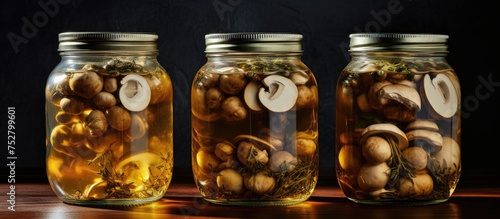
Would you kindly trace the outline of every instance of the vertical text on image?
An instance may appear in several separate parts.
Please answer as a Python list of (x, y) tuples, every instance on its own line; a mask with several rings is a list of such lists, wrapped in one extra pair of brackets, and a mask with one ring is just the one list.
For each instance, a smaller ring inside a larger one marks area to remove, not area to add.
[(9, 187), (7, 195), (8, 197), (7, 202), (9, 203), (8, 210), (15, 211), (15, 181), (16, 174), (15, 170), (16, 164), (15, 162), (17, 158), (16, 155), (16, 147), (15, 149), (16, 137), (15, 130), (16, 128), (15, 123), (16, 115), (15, 111), (15, 107), (7, 107), (7, 114), (8, 119), (7, 124), (7, 149), (8, 153), (7, 158), (7, 165), (9, 172), (8, 179), (7, 179)]

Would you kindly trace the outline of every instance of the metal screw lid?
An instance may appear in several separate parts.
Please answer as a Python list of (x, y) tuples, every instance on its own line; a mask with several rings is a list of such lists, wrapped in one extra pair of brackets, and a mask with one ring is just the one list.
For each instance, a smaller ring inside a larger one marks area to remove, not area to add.
[(301, 42), (303, 37), (301, 34), (285, 33), (256, 33), (248, 32), (246, 33), (214, 33), (205, 35), (206, 48), (205, 53), (209, 54), (218, 53), (229, 53), (240, 52), (247, 53), (245, 52), (254, 53), (302, 53), (302, 49)]
[(157, 52), (158, 50), (157, 45), (158, 35), (153, 33), (141, 32), (64, 32), (59, 34), (59, 46), (58, 51), (63, 52), (69, 52), (76, 51), (80, 52), (113, 51), (120, 51), (124, 52), (128, 51), (133, 52)]
[(438, 52), (444, 53), (448, 52), (447, 43), (448, 35), (436, 34), (422, 34), (400, 33), (358, 33), (354, 34), (350, 34), (350, 52), (366, 52), (389, 51), (414, 52)]

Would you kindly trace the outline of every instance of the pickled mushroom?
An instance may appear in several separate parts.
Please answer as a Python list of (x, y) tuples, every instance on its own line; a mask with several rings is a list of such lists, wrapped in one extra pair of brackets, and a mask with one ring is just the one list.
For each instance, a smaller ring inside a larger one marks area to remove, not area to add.
[(417, 90), (411, 87), (401, 84), (394, 84), (388, 85), (382, 87), (378, 92), (378, 99), (382, 98), (394, 101), (399, 103), (403, 105), (409, 109), (419, 111), (421, 107), (421, 100)]
[(276, 184), (276, 180), (271, 176), (265, 172), (264, 171), (260, 171), (253, 175), (248, 175), (248, 174), (244, 176), (244, 184), (247, 189), (252, 191), (258, 194), (265, 194), (269, 192), (274, 188)]
[(216, 180), (218, 188), (222, 190), (227, 193), (236, 194), (240, 194), (244, 192), (243, 178), (241, 174), (235, 170), (233, 169), (228, 168), (219, 172), (219, 173)]
[(424, 104), (429, 113), (436, 119), (445, 118), (449, 118), (456, 114), (458, 110), (459, 104), (458, 94), (453, 82), (449, 77), (444, 74), (440, 74), (436, 75), (432, 80), (429, 74), (426, 74), (423, 79), (422, 84), (420, 88), (423, 95)]
[(461, 153), (460, 146), (457, 141), (450, 137), (443, 137), (443, 145), (441, 150), (435, 154), (433, 155), (433, 159), (435, 159), (441, 166), (449, 168), (452, 171), (460, 170), (461, 166), (460, 160), (461, 156)]
[(367, 161), (371, 163), (376, 164), (383, 162), (385, 162), (392, 156), (391, 147), (389, 144), (384, 138), (375, 135), (367, 138), (365, 142), (362, 146), (362, 152), (363, 156)]
[(67, 113), (70, 114), (76, 115), (81, 114), (85, 107), (85, 103), (81, 100), (75, 97), (68, 97), (70, 98), (65, 97), (61, 99), (59, 103), (62, 110)]
[(296, 100), (295, 109), (298, 110), (311, 106), (314, 101), (315, 97), (312, 90), (308, 87), (304, 85), (301, 85), (297, 86), (298, 95)]
[(152, 176), (159, 176), (164, 169), (169, 167), (169, 165), (166, 165), (166, 161), (159, 156), (153, 153), (149, 152), (140, 152), (142, 153), (133, 154), (123, 159), (116, 165), (115, 169), (118, 174), (124, 174), (124, 182), (128, 184), (133, 182), (135, 186), (138, 187), (142, 185)]
[(69, 81), (69, 85), (72, 91), (76, 93), (77, 95), (87, 99), (91, 98), (98, 93), (103, 89), (103, 78), (93, 71), (86, 71), (82, 72), (76, 72), (70, 77)]
[(296, 103), (298, 97), (298, 93), (297, 86), (289, 79), (285, 77), (277, 75), (270, 75), (263, 79), (262, 82), (266, 87), (260, 88), (258, 96), (260, 101), (265, 107), (271, 111), (276, 112), (285, 112), (291, 109)]
[(362, 190), (369, 191), (373, 191), (381, 189), (385, 187), (389, 180), (389, 177), (391, 173), (391, 169), (386, 162), (382, 162), (378, 164), (366, 163), (360, 168), (357, 177), (357, 181), (359, 186)]
[(367, 127), (362, 131), (360, 141), (360, 145), (364, 145), (367, 139), (371, 136), (377, 134), (388, 134), (392, 136), (397, 140), (397, 144), (400, 150), (403, 150), (408, 147), (408, 138), (407, 138), (405, 133), (397, 127), (397, 126), (390, 123), (379, 123), (377, 124), (373, 124)]
[(261, 150), (254, 145), (254, 144), (247, 142), (243, 142), (239, 143), (237, 150), (237, 156), (239, 160), (243, 165), (250, 166), (258, 162), (263, 164), (267, 164), (269, 160), (268, 156), (268, 152), (264, 150)]
[(231, 96), (224, 100), (221, 105), (222, 115), (227, 121), (239, 121), (245, 119), (247, 116), (247, 109), (246, 109), (244, 104), (243, 103), (239, 98), (235, 96)]
[(242, 70), (238, 68), (234, 68), (226, 72), (224, 72), (219, 78), (219, 88), (225, 93), (229, 95), (233, 95), (238, 93), (244, 89), (247, 83), (247, 80)]
[(430, 152), (429, 153), (433, 154), (441, 150), (442, 148), (443, 143), (443, 139), (440, 133), (433, 131), (425, 130), (421, 129), (423, 130), (413, 130), (406, 133), (406, 135), (408, 139), (408, 141), (415, 141), (414, 145), (415, 144), (425, 149)]
[(255, 81), (250, 81), (247, 85), (244, 91), (244, 99), (246, 104), (251, 110), (256, 111), (261, 111), (265, 108), (264, 107), (258, 98), (258, 92), (260, 88), (260, 87), (259, 83)]
[(286, 151), (277, 151), (270, 157), (268, 165), (270, 170), (274, 172), (283, 172), (290, 171), (294, 170), (296, 165), (297, 165), (297, 159), (290, 153)]
[(430, 120), (419, 119), (410, 123), (405, 127), (405, 131), (409, 131), (418, 129), (422, 129), (431, 131), (435, 131), (435, 132), (439, 131), (439, 127), (438, 126), (434, 121)]
[(130, 74), (123, 78), (120, 82), (122, 85), (119, 91), (119, 96), (120, 100), (124, 107), (131, 111), (141, 111), (145, 109), (149, 105), (151, 98), (151, 90), (149, 85), (147, 81), (144, 77), (138, 75)]

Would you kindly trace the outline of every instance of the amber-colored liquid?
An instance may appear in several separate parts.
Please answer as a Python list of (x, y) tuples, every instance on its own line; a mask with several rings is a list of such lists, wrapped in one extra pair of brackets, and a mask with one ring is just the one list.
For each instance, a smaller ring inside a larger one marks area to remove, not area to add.
[[(235, 117), (224, 115), (227, 111), (211, 108), (207, 99), (207, 91), (211, 89), (221, 90), (221, 77), (226, 77), (222, 74), (214, 73), (206, 66), (198, 72), (193, 82), (192, 93), (192, 164), (195, 182), (203, 197), (209, 201), (220, 204), (263, 205), (280, 205), (296, 203), (307, 199), (311, 194), (317, 181), (319, 153), (318, 140), (317, 96), (313, 98), (308, 106), (301, 109), (293, 108), (285, 112), (274, 112), (264, 108), (259, 111), (252, 110), (245, 101), (245, 93), (244, 89), (233, 94), (222, 93), (222, 101), (236, 97), (241, 104), (235, 104), (240, 110)], [(266, 161), (258, 161), (253, 164), (246, 164), (237, 156), (241, 152), (241, 142), (249, 142), (267, 156)], [(279, 172), (270, 170), (270, 164), (273, 154), (281, 151), (285, 151), (295, 158), (293, 164), (295, 168)], [(315, 148), (305, 153), (299, 150), (296, 142), (306, 140)], [(243, 78), (243, 87), (253, 80), (263, 86), (259, 78), (251, 78), (247, 72), (240, 72), (242, 76), (237, 78)], [(317, 83), (307, 68), (309, 80), (303, 86), (317, 91)], [(235, 177), (227, 182), (222, 175), (227, 168), (233, 170)], [(218, 148), (219, 144), (224, 143), (233, 150), (222, 156)], [(248, 181), (250, 177), (254, 176), (259, 172), (265, 173), (267, 180)], [(272, 182), (274, 186), (266, 187), (268, 182)]]
[[(452, 69), (447, 65), (433, 62), (415, 63), (411, 60), (395, 60), (394, 63), (375, 60), (371, 62), (354, 62), (345, 68), (340, 76), (336, 92), (336, 152), (337, 156), (336, 171), (339, 184), (347, 197), (356, 202), (372, 204), (405, 202), (415, 204), (429, 204), (441, 202), (447, 200), (455, 189), (461, 172), (460, 151), (460, 91), (458, 81)], [(396, 139), (386, 130), (380, 130), (372, 135), (388, 139), (392, 149), (390, 158), (380, 164), (370, 162), (367, 146), (360, 142), (362, 134), (372, 124), (388, 124), (395, 125), (405, 136), (408, 140), (408, 147), (401, 148)], [(450, 118), (444, 118), (428, 108), (434, 105), (426, 103), (426, 97), (423, 93), (423, 78), (427, 75), (433, 78), (442, 73), (452, 82), (450, 87), (444, 87), (442, 83), (436, 83), (435, 89), (450, 91), (445, 95), (455, 95), (459, 102), (453, 106), (449, 106), (444, 110), (456, 110)], [(409, 86), (421, 101), (420, 108), (410, 109), (406, 106), (399, 106), (400, 102), (409, 103), (396, 93), (382, 104), (375, 107), (368, 99), (362, 100), (362, 95), (370, 95), (370, 90), (374, 84), (382, 82), (389, 85), (402, 84)], [(411, 126), (417, 120), (427, 122), (436, 126), (432, 128), (432, 133), (436, 135), (441, 146), (436, 147), (423, 136), (413, 138), (412, 130), (431, 130), (427, 127), (415, 127)], [(413, 147), (419, 147), (425, 150), (425, 156), (419, 159), (425, 161), (423, 169), (419, 169), (405, 157), (404, 150)], [(409, 69), (400, 69), (402, 72), (380, 71), (380, 66), (407, 63), (403, 66), (420, 66), (421, 70)], [(370, 71), (360, 70), (369, 65), (377, 66)], [(381, 169), (371, 168), (375, 166)]]
[[(120, 81), (125, 75), (100, 75), (105, 81), (107, 77), (114, 77), (118, 83), (118, 89), (111, 93), (117, 100), (115, 106), (125, 109), (124, 114), (130, 114), (130, 127), (124, 130), (117, 130), (108, 124), (102, 134), (98, 136), (92, 136), (86, 131), (92, 124), (87, 117), (92, 111), (99, 110), (106, 116), (106, 123), (110, 122), (108, 108), (96, 106), (92, 98), (86, 99), (72, 93), (61, 93), (61, 87), (68, 87), (68, 78), (72, 76), (69, 72), (53, 72), (49, 78), (47, 86), (46, 120), (47, 124), (47, 173), (50, 184), (57, 195), (66, 202), (78, 204), (92, 204), (87, 201), (101, 201), (100, 204), (113, 204), (115, 200), (128, 200), (123, 204), (134, 204), (134, 200), (152, 200), (161, 198), (166, 191), (172, 178), (173, 153), (172, 126), (172, 96), (170, 80), (164, 71), (156, 69), (153, 74), (146, 76), (157, 82), (157, 87), (151, 87), (152, 92), (151, 101), (146, 108), (140, 111), (127, 110), (120, 102), (118, 92), (120, 88)], [(59, 104), (59, 99), (63, 97), (69, 97), (81, 100), (84, 109), (80, 112), (60, 116), (64, 113)], [(160, 97), (153, 89), (163, 89)], [(121, 121), (121, 117), (115, 120)]]

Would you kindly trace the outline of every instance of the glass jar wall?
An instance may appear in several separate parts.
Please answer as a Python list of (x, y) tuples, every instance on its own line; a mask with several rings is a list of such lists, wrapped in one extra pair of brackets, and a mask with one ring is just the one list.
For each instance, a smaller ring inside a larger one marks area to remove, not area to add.
[(134, 205), (154, 201), (163, 197), (171, 181), (173, 160), (172, 117), (172, 84), (166, 71), (157, 61), (157, 35), (149, 33), (68, 32), (59, 34), (59, 49), (62, 59), (49, 75), (46, 86), (46, 124), (47, 140), (46, 169), (49, 182), (54, 192), (66, 203), (82, 205)]
[(260, 33), (206, 34), (206, 47), (207, 61), (195, 75), (191, 91), (192, 133), (192, 166), (195, 182), (203, 198), (213, 203), (225, 205), (288, 205), (298, 203), (308, 199), (315, 187), (318, 175), (319, 152), (318, 139), (318, 90), (316, 81), (312, 72), (301, 60), (301, 34)]
[(421, 205), (446, 202), (455, 190), (461, 172), (460, 141), (460, 85), (456, 73), (446, 60), (448, 35), (418, 34), (351, 34), (351, 60), (341, 73), (336, 88), (336, 173), (339, 185), (348, 199), (358, 203), (379, 205), (388, 204)]

